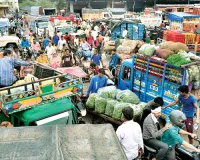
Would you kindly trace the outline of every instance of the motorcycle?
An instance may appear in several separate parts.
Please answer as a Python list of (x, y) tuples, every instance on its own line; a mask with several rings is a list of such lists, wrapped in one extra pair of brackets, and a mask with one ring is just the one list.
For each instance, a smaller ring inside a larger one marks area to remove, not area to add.
[(27, 48), (22, 48), (21, 53), (21, 57), (24, 61), (28, 55), (30, 58), (32, 56), (32, 52), (30, 48), (31, 47), (25, 47)]
[(32, 50), (32, 59), (36, 60), (37, 58), (38, 56), (39, 58), (40, 53), (38, 52), (40, 51)]
[[(175, 148), (175, 150), (176, 160), (200, 160), (200, 154), (196, 152), (181, 145), (177, 145)], [(153, 156), (154, 158), (157, 153), (157, 151), (155, 149), (148, 146), (144, 145), (144, 153), (142, 157), (142, 160), (151, 160), (152, 158)], [(196, 148), (200, 149), (200, 139), (197, 137), (195, 137), (194, 140), (198, 142), (198, 146), (197, 144)], [(194, 128), (196, 131), (197, 134), (198, 132), (198, 127), (194, 127)], [(197, 126), (199, 125), (194, 124)]]

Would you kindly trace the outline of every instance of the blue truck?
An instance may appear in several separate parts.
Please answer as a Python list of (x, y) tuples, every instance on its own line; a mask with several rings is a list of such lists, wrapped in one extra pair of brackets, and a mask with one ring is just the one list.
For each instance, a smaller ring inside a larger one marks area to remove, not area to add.
[[(188, 81), (188, 68), (192, 65), (196, 64), (196, 66), (198, 62), (194, 62), (194, 63), (179, 67), (178, 67), (153, 59), (137, 55), (138, 56), (135, 56), (131, 59), (124, 60), (120, 68), (119, 74), (117, 82), (118, 82), (118, 88), (122, 90), (128, 89), (132, 91), (139, 97), (141, 101), (146, 102), (148, 102), (158, 96), (163, 97), (165, 104), (165, 105), (170, 103), (174, 101), (178, 96), (179, 95), (178, 90), (179, 86), (187, 84), (191, 84)], [(168, 115), (174, 109), (176, 109), (180, 107), (178, 106), (174, 106), (170, 108), (163, 109), (163, 114)]]

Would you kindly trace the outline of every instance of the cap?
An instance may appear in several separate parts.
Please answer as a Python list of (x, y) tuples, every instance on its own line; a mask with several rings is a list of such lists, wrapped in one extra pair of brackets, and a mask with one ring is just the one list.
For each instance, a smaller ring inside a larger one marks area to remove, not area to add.
[(100, 68), (99, 71), (99, 73), (104, 74), (105, 74), (105, 70), (102, 68)]

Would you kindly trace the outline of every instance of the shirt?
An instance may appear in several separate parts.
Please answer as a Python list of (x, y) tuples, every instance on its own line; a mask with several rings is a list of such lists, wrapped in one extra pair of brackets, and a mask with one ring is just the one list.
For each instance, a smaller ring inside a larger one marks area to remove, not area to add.
[(132, 120), (124, 122), (121, 126), (119, 126), (116, 132), (118, 138), (123, 148), (128, 159), (128, 160), (132, 160), (138, 157), (138, 151), (140, 148), (144, 149), (142, 134), (141, 128), (138, 123), (137, 123)]
[(127, 35), (128, 31), (126, 30), (124, 30), (122, 34), (122, 36), (124, 39)]
[(97, 64), (99, 67), (100, 65), (100, 60), (102, 59), (100, 54), (96, 54), (98, 55), (93, 55), (91, 59), (91, 60)]
[(68, 36), (70, 35), (65, 35), (64, 38), (66, 42), (68, 42), (70, 37)]
[(47, 46), (45, 50), (47, 53), (48, 58), (51, 59), (52, 57), (52, 55), (54, 51), (55, 50), (53, 46)]
[(58, 42), (58, 48), (61, 50), (63, 48), (63, 44), (67, 45), (66, 42), (66, 40), (64, 39), (62, 40), (61, 38)]
[(50, 67), (55, 68), (59, 68), (60, 67), (60, 63), (61, 61), (60, 57), (56, 56), (57, 57), (52, 57), (50, 65)]
[(109, 64), (110, 67), (116, 67), (119, 62), (120, 58), (118, 54), (114, 54), (113, 56), (112, 54)]
[(90, 47), (88, 43), (86, 41), (85, 43), (81, 42), (80, 47), (81, 45), (82, 49), (86, 51), (90, 49)]
[(180, 129), (179, 127), (171, 126), (169, 129), (164, 132), (162, 137), (161, 140), (163, 142), (169, 145), (170, 146), (175, 146), (177, 142), (181, 145), (182, 145), (183, 141), (184, 141), (182, 137), (180, 136), (179, 131), (180, 133)]
[(9, 86), (13, 84), (17, 79), (16, 78), (13, 74), (14, 68), (14, 66), (29, 66), (30, 64), (30, 63), (17, 59), (11, 57), (5, 56), (4, 58), (0, 59), (0, 85), (5, 86)]
[(87, 40), (88, 44), (93, 45), (94, 43), (94, 37), (90, 35), (87, 37)]
[(74, 41), (74, 45), (77, 46), (79, 45), (79, 38), (75, 38)]
[(43, 45), (44, 43), (44, 48), (46, 48), (47, 47), (49, 42), (47, 41), (49, 41), (47, 37), (45, 40), (44, 38)]
[(47, 56), (40, 56), (37, 58), (37, 62), (40, 63), (44, 64), (48, 64), (48, 60)]
[(88, 97), (90, 93), (97, 93), (98, 89), (103, 87), (107, 86), (107, 77), (105, 76), (101, 77), (98, 75), (94, 75), (96, 76), (93, 76), (90, 82), (90, 83), (87, 93), (87, 95)]
[(189, 96), (186, 100), (183, 96), (179, 95), (178, 100), (179, 98), (180, 103), (181, 102), (183, 106), (182, 107), (182, 111), (186, 116), (187, 117), (189, 118), (194, 117), (194, 113), (195, 109), (194, 103), (195, 103), (197, 102), (194, 96), (190, 95)]
[(37, 51), (41, 50), (40, 49), (40, 45), (37, 41), (35, 44), (33, 42), (31, 45), (32, 50)]
[(21, 47), (23, 48), (30, 47), (30, 45), (28, 41), (29, 40), (22, 40), (21, 43)]
[(70, 55), (66, 56), (68, 55), (64, 55), (62, 58), (62, 67), (72, 67), (72, 56)]
[(58, 45), (59, 37), (57, 36), (53, 36), (53, 42), (57, 45)]
[(115, 42), (115, 46), (116, 50), (118, 47), (121, 43), (120, 44), (120, 39), (118, 37)]

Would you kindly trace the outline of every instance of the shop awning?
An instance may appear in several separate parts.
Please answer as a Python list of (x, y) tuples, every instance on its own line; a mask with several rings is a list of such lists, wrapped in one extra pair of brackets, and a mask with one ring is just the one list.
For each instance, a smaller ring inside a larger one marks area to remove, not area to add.
[(200, 16), (198, 15), (189, 14), (184, 12), (171, 12), (173, 13), (169, 13), (168, 18), (168, 19), (172, 21), (176, 21), (183, 22), (184, 20), (184, 18), (199, 18)]

